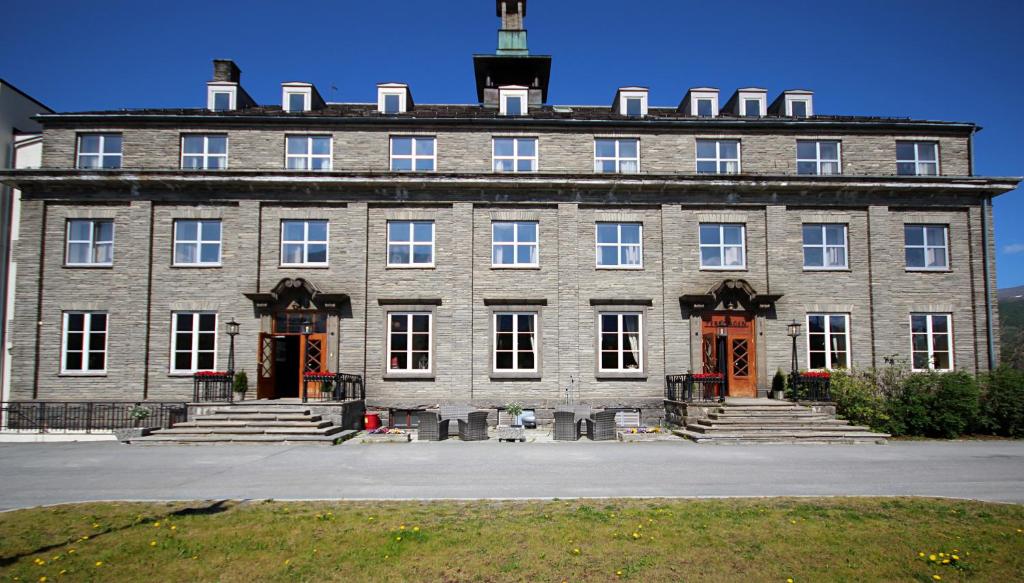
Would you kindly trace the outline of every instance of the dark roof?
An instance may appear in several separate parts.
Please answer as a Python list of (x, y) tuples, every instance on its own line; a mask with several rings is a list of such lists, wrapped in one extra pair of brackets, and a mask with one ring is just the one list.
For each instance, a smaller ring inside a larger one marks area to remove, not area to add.
[(4, 79), (0, 77), (0, 85), (8, 87), (47, 111), (52, 113), (53, 110), (34, 97), (28, 94)]
[(609, 106), (546, 105), (541, 107), (531, 107), (527, 116), (517, 117), (502, 116), (497, 109), (469, 104), (417, 104), (411, 111), (401, 114), (381, 114), (374, 103), (330, 103), (320, 109), (298, 113), (284, 112), (280, 105), (258, 106), (223, 112), (216, 112), (201, 108), (179, 109), (130, 109), (43, 114), (37, 117), (43, 123), (58, 121), (109, 121), (114, 118), (130, 121), (182, 121), (186, 118), (239, 123), (288, 122), (320, 121), (385, 123), (444, 122), (458, 123), (476, 120), (515, 125), (532, 125), (538, 122), (593, 122), (640, 127), (664, 123), (716, 127), (758, 127), (843, 125), (926, 126), (954, 131), (973, 131), (980, 128), (972, 123), (866, 116), (817, 115), (807, 118), (797, 118), (770, 116), (755, 118), (726, 115), (710, 118), (687, 115), (674, 107), (650, 107), (647, 117), (639, 118), (620, 115)]

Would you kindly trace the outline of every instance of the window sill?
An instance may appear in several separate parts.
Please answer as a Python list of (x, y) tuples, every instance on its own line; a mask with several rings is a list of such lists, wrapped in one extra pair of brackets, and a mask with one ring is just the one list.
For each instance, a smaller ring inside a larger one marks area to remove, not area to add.
[(69, 269), (112, 269), (114, 264), (110, 264), (64, 264), (63, 267)]
[(434, 373), (385, 373), (382, 378), (386, 380), (392, 381), (396, 380), (401, 381), (434, 381), (435, 377)]
[(492, 371), (489, 375), (490, 380), (531, 380), (540, 381), (542, 378), (540, 371), (516, 372)]
[(218, 263), (216, 264), (172, 264), (170, 268), (179, 269), (211, 269), (222, 268), (224, 264)]
[(950, 268), (909, 268), (909, 267), (905, 269), (905, 272), (910, 273), (951, 273), (953, 270)]
[(415, 269), (432, 270), (436, 269), (436, 264), (412, 264), (408, 265), (396, 264), (389, 264), (384, 267), (387, 269), (405, 270), (410, 269)]
[(802, 271), (811, 273), (818, 272), (852, 272), (852, 269), (848, 267), (838, 267), (834, 268), (826, 267), (804, 267)]
[(746, 266), (715, 267), (711, 267), (701, 266), (699, 270), (702, 271), (738, 271), (745, 272), (749, 270)]
[(102, 372), (63, 372), (59, 373), (58, 377), (105, 377), (109, 374), (106, 371)]
[(640, 371), (633, 372), (625, 371), (621, 372), (609, 371), (600, 371), (595, 374), (595, 379), (600, 380), (635, 380), (646, 381), (648, 377), (647, 373)]
[(539, 270), (542, 268), (538, 265), (493, 265), (492, 263), (491, 270)]
[(608, 266), (598, 265), (594, 267), (596, 270), (619, 271), (643, 271), (645, 267), (641, 266)]
[(331, 267), (327, 264), (280, 264), (279, 267), (281, 269), (328, 269)]

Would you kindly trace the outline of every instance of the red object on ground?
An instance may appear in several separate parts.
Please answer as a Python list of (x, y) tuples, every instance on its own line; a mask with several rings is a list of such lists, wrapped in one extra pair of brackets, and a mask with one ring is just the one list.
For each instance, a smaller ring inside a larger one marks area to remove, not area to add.
[(367, 430), (371, 430), (379, 428), (381, 425), (380, 415), (377, 413), (367, 413), (364, 417), (364, 428)]

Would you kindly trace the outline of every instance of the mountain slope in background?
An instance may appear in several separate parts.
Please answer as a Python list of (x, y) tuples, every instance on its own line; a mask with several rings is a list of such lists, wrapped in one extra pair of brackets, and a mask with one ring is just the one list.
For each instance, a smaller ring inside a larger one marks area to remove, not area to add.
[(1012, 288), (998, 290), (1001, 351), (1001, 363), (1024, 371), (1024, 285)]

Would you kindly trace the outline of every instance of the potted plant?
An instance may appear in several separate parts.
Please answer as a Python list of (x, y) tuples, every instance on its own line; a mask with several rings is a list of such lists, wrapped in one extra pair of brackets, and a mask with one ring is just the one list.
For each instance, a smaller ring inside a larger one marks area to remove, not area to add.
[(244, 396), (248, 389), (248, 381), (246, 372), (243, 370), (236, 374), (233, 383), (232, 389), (236, 393), (238, 400), (244, 400)]
[(129, 442), (134, 439), (148, 435), (152, 429), (143, 426), (144, 421), (151, 417), (152, 411), (148, 408), (143, 406), (137, 402), (132, 408), (127, 411), (127, 417), (132, 421), (132, 427), (127, 427), (117, 428), (113, 430), (116, 439), (122, 442)]
[(523, 405), (518, 402), (512, 402), (505, 405), (505, 412), (511, 417), (510, 424), (513, 427), (521, 427), (521, 416), (523, 412)]
[(147, 408), (140, 405), (135, 405), (129, 412), (129, 416), (133, 421), (133, 427), (141, 427), (142, 422), (150, 417), (151, 411)]
[(786, 385), (786, 376), (782, 370), (778, 369), (773, 378), (772, 383), (772, 398), (776, 400), (784, 400)]

